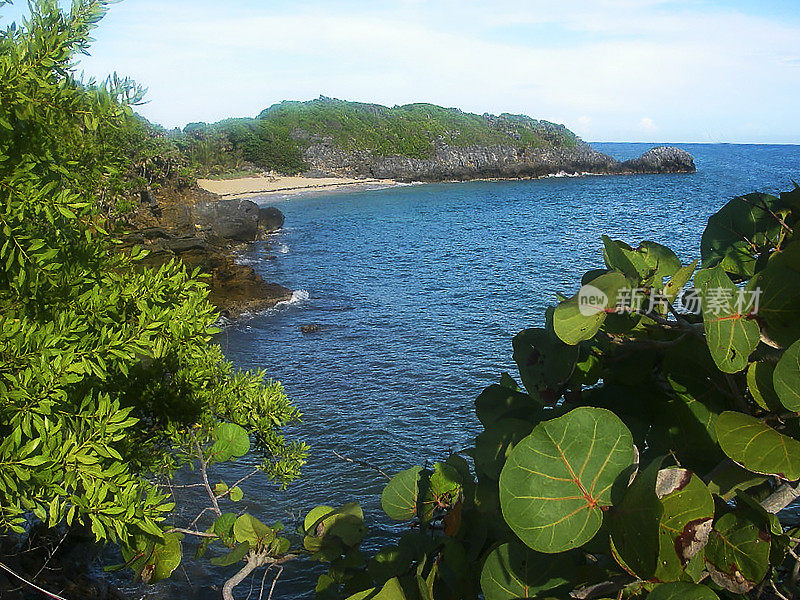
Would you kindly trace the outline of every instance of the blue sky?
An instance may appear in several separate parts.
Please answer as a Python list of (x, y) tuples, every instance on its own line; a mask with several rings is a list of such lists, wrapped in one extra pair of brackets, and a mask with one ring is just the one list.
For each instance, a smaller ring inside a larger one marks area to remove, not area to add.
[[(114, 71), (131, 76), (149, 88), (148, 104), (139, 108), (146, 117), (169, 127), (236, 116), (253, 116), (272, 103), (285, 99), (306, 100), (321, 95), (390, 105), (424, 101), (481, 113), (515, 112), (563, 123), (589, 141), (800, 143), (800, 13), (797, 0), (492, 0), (408, 0), (386, 1), (126, 0), (113, 6), (95, 34), (96, 42), (82, 66), (88, 74), (100, 77)], [(0, 9), (3, 25), (22, 11), (18, 0), (13, 7)]]

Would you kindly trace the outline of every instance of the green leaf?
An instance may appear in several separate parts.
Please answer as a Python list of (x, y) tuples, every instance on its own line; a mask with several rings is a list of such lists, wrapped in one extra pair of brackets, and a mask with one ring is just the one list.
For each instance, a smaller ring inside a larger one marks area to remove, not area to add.
[(753, 362), (748, 366), (747, 373), (747, 382), (748, 388), (754, 400), (759, 406), (765, 410), (774, 411), (782, 411), (782, 406), (780, 400), (775, 390), (773, 380), (776, 366), (774, 363), (762, 362)]
[(500, 500), (504, 519), (525, 544), (537, 551), (551, 553), (560, 552), (582, 545), (594, 536), (602, 524), (603, 507), (610, 506), (612, 485), (633, 465), (634, 449), (631, 433), (617, 416), (605, 409), (580, 407), (562, 416), (540, 424), (512, 450), (500, 477)]
[(476, 473), (486, 476), (495, 481), (499, 479), (500, 474), (508, 456), (518, 442), (531, 433), (534, 425), (530, 422), (518, 419), (501, 419), (492, 423), (490, 427), (476, 437), (475, 442), (474, 458)]
[(731, 274), (748, 277), (754, 275), (757, 255), (776, 246), (781, 232), (781, 224), (767, 211), (780, 212), (779, 200), (775, 197), (765, 194), (755, 193), (733, 199), (711, 217), (701, 239), (702, 268), (719, 266)]
[(215, 441), (209, 451), (209, 455), (210, 459), (216, 462), (224, 462), (232, 458), (244, 456), (250, 450), (250, 443), (247, 431), (238, 425), (231, 423), (221, 423), (214, 428), (213, 437)]
[(726, 411), (718, 416), (715, 426), (720, 446), (727, 456), (747, 469), (755, 473), (778, 476), (793, 481), (800, 478), (800, 442), (780, 433), (753, 417), (738, 412)]
[(743, 293), (735, 286), (722, 268), (718, 266), (712, 269), (701, 271), (696, 275), (696, 282), (700, 282), (700, 296), (702, 300), (703, 318), (707, 342), (713, 358), (720, 370), (727, 373), (734, 373), (742, 370), (747, 366), (750, 355), (757, 346), (760, 338), (760, 330), (757, 322), (749, 319), (742, 303)]
[(786, 246), (783, 250), (774, 252), (770, 257), (765, 268), (757, 273), (747, 285), (747, 291), (758, 298), (758, 309), (756, 315), (765, 337), (781, 347), (787, 347), (800, 338), (800, 241), (794, 241)]
[(276, 535), (274, 530), (261, 522), (256, 518), (249, 514), (245, 513), (237, 518), (233, 527), (233, 535), (235, 540), (240, 543), (248, 542), (252, 548), (265, 547), (274, 539)]
[(486, 600), (508, 600), (538, 597), (544, 592), (560, 589), (565, 592), (572, 587), (571, 583), (574, 567), (566, 554), (555, 557), (535, 552), (520, 543), (506, 543), (495, 548), (486, 558), (481, 572), (480, 585)]
[(409, 520), (417, 516), (417, 505), (419, 493), (419, 479), (423, 471), (422, 467), (416, 466), (409, 469), (402, 471), (394, 476), (383, 490), (381, 498), (381, 505), (386, 515), (395, 520)]
[(542, 408), (540, 403), (527, 394), (518, 391), (498, 384), (492, 384), (483, 391), (475, 401), (475, 411), (478, 418), (485, 427), (489, 428), (492, 423), (501, 419), (510, 418), (525, 420), (533, 423), (537, 422)]
[(741, 511), (735, 511), (724, 515), (716, 522), (710, 534), (705, 553), (706, 565), (712, 580), (718, 585), (734, 593), (743, 594), (757, 585), (765, 576), (769, 565), (770, 543), (770, 536)]
[(220, 557), (211, 558), (209, 562), (217, 566), (223, 567), (232, 565), (245, 559), (250, 550), (250, 546), (248, 542), (244, 542), (239, 544), (232, 550), (226, 554)]
[(243, 498), (243, 492), (240, 487), (236, 486), (230, 490), (229, 494), (229, 498), (234, 502), (240, 502)]
[(706, 586), (685, 582), (671, 582), (661, 584), (655, 587), (647, 596), (647, 600), (720, 600), (713, 590)]
[(787, 349), (775, 367), (773, 380), (774, 386), (774, 391), (776, 392), (781, 404), (788, 410), (792, 412), (796, 412), (800, 411), (800, 340), (798, 340)]
[(556, 334), (565, 343), (571, 345), (577, 344), (581, 341), (591, 339), (604, 323), (608, 312), (613, 312), (620, 303), (620, 292), (629, 288), (625, 276), (616, 272), (612, 272), (600, 276), (582, 287), (580, 291), (570, 299), (561, 303), (556, 307), (553, 318), (553, 322)]
[(517, 365), (525, 388), (532, 397), (541, 399), (545, 404), (554, 404), (560, 394), (560, 389), (571, 375), (578, 357), (579, 347), (565, 344), (551, 331), (544, 329), (526, 329), (515, 336), (512, 341), (514, 351), (513, 358)]
[(430, 521), (437, 508), (446, 509), (450, 508), (460, 499), (462, 478), (457, 469), (447, 463), (435, 463), (433, 473), (427, 476), (426, 472), (421, 476), (419, 486), (420, 492), (419, 499), (418, 516), (424, 521)]

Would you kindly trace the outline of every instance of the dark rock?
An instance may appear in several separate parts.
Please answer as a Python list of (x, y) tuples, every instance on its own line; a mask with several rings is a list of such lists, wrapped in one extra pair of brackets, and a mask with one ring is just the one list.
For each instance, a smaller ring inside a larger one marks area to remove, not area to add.
[(315, 323), (311, 323), (313, 324), (308, 324), (300, 326), (300, 331), (304, 334), (308, 334), (316, 332), (320, 330), (320, 325)]
[(285, 217), (281, 211), (275, 207), (260, 207), (258, 215), (258, 226), (262, 231), (269, 232), (277, 231), (283, 227), (285, 221)]
[(201, 230), (208, 231), (211, 238), (236, 242), (254, 241), (257, 237), (259, 221), (259, 207), (254, 202), (247, 200), (216, 200), (196, 203), (192, 208), (191, 212), (196, 226)]
[(176, 238), (167, 240), (166, 245), (170, 250), (178, 254), (180, 254), (191, 251), (205, 251), (208, 249), (208, 245), (206, 241), (197, 237), (190, 237), (188, 238)]
[(165, 239), (171, 237), (169, 233), (165, 229), (161, 227), (149, 227), (138, 230), (139, 232), (144, 238), (149, 239), (153, 239), (160, 238)]
[(639, 158), (624, 162), (621, 166), (622, 170), (635, 173), (680, 173), (695, 172), (696, 170), (692, 156), (687, 152), (679, 148), (662, 146), (654, 148), (648, 151)]

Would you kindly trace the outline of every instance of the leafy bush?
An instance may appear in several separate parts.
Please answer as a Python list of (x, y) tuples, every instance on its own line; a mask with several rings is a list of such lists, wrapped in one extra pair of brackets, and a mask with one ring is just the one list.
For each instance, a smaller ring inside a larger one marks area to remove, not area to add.
[[(135, 164), (133, 157), (142, 155), (130, 142), (137, 139), (151, 149), (152, 136), (131, 114), (129, 105), (141, 99), (141, 88), (115, 77), (102, 84), (78, 82), (74, 74), (74, 55), (87, 50), (90, 29), (104, 16), (106, 1), (75, 0), (66, 14), (53, 1), (32, 2), (30, 20), (0, 33), (0, 274), (0, 532), (24, 535), (35, 525), (90, 528), (96, 540), (109, 540), (129, 549), (147, 547), (162, 555), (176, 544), (167, 521), (173, 506), (166, 488), (154, 484), (155, 475), (169, 475), (183, 464), (204, 459), (203, 448), (213, 447), (221, 427), (236, 427), (262, 458), (257, 471), (283, 484), (297, 477), (307, 451), (302, 443), (285, 441), (279, 430), (300, 418), (278, 383), (267, 381), (263, 372), (235, 372), (213, 340), (216, 313), (207, 300), (207, 284), (174, 262), (153, 271), (140, 265), (144, 252), (118, 253), (102, 213), (128, 177), (149, 173), (153, 165)], [(130, 153), (116, 154), (122, 144)]]
[(319, 597), (436, 599), (591, 598), (699, 599), (797, 596), (800, 529), (794, 512), (782, 510), (800, 495), (800, 245), (800, 188), (780, 195), (753, 194), (733, 199), (711, 218), (702, 237), (701, 259), (684, 266), (671, 249), (650, 241), (636, 247), (604, 237), (604, 267), (584, 274), (580, 291), (547, 310), (545, 327), (524, 330), (513, 339), (514, 356), (525, 391), (507, 374), (477, 397), (475, 408), (483, 429), (468, 452), (475, 470), (458, 454), (427, 469), (417, 465), (392, 477), (380, 500), (387, 516), (412, 526), (396, 543), (367, 560), (355, 551), (329, 556), (331, 571), (319, 578)]

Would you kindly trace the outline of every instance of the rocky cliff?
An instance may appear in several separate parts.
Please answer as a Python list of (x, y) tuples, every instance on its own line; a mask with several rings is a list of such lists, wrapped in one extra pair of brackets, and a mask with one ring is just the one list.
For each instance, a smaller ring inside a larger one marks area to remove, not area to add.
[(690, 173), (696, 170), (692, 156), (684, 150), (672, 147), (658, 147), (650, 150), (637, 159), (620, 162), (582, 142), (572, 147), (527, 148), (508, 145), (491, 145), (450, 146), (442, 143), (436, 144), (433, 155), (427, 159), (400, 155), (384, 156), (368, 150), (347, 151), (331, 139), (320, 139), (308, 146), (303, 152), (304, 158), (317, 171), (346, 176), (394, 179), (400, 181), (443, 181), (500, 178), (532, 178), (561, 173), (578, 174)]

